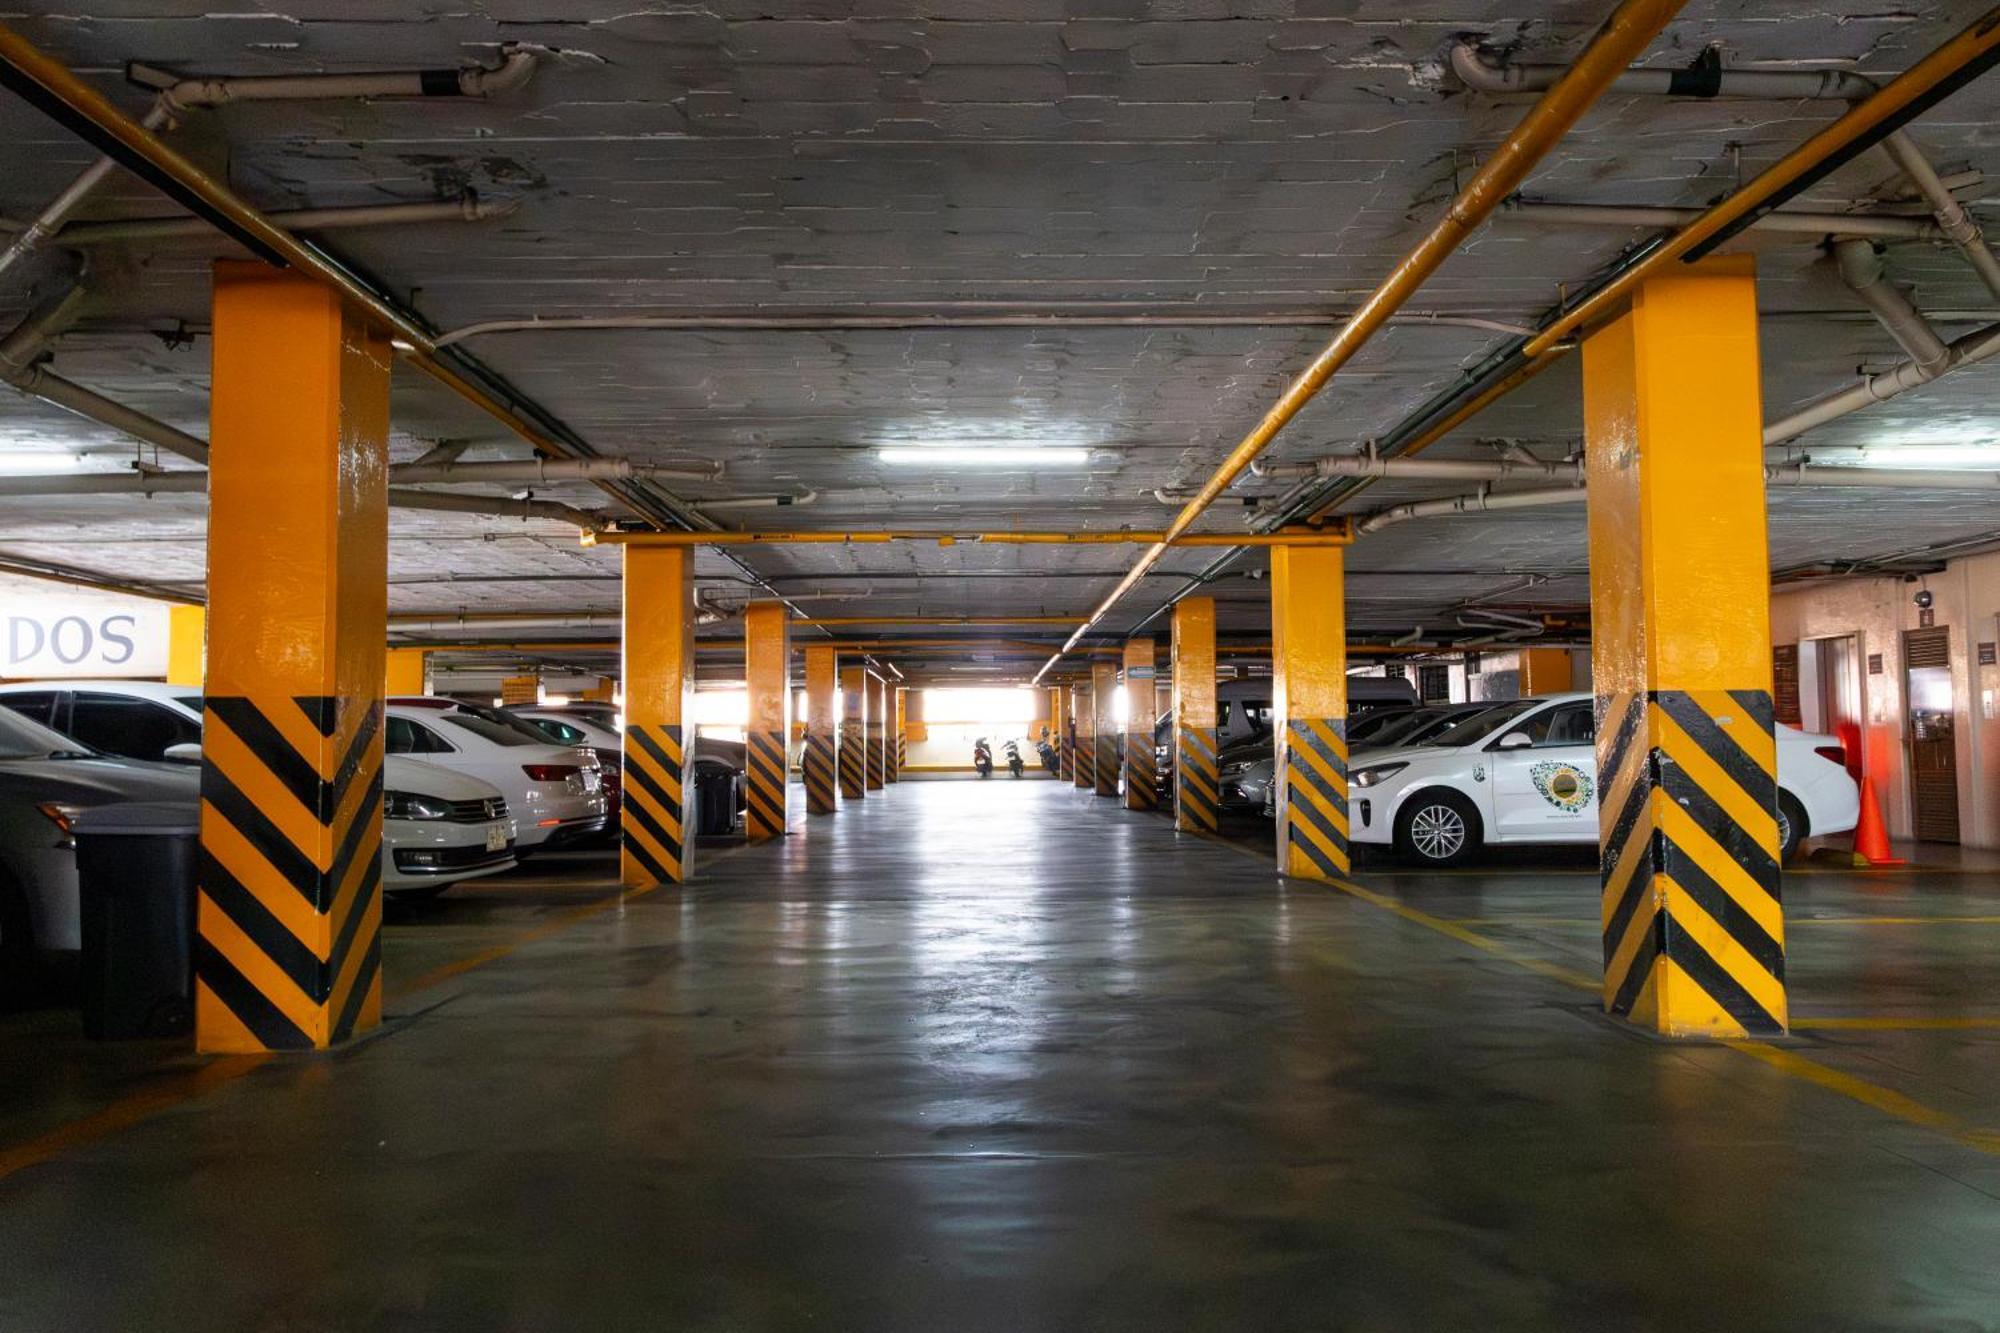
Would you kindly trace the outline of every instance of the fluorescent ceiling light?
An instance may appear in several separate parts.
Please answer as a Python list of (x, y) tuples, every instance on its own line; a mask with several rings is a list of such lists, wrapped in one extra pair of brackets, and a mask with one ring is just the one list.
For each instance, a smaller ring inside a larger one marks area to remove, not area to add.
[(0, 452), (0, 473), (19, 475), (58, 475), (79, 474), (85, 470), (83, 457), (71, 452), (34, 451), (30, 452)]
[(1009, 446), (958, 447), (953, 446), (926, 446), (922, 447), (887, 447), (876, 450), (879, 461), (889, 464), (942, 467), (997, 467), (1020, 466), (1074, 467), (1087, 464), (1090, 452), (1085, 448), (1062, 447)]

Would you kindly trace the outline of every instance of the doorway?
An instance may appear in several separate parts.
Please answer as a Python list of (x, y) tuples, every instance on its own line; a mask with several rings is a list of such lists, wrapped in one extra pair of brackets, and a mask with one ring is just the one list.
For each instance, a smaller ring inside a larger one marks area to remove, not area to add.
[(1909, 723), (1908, 740), (1914, 837), (1923, 841), (1956, 843), (1960, 840), (1956, 774), (1955, 703), (1949, 661), (1949, 630), (1940, 626), (1904, 632), (1904, 656)]

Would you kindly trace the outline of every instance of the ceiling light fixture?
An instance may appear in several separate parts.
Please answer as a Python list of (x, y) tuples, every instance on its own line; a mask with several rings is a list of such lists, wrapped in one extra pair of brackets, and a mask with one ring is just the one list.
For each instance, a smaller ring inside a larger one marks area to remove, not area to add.
[(953, 446), (924, 446), (920, 447), (887, 447), (876, 450), (878, 460), (886, 464), (956, 468), (1001, 467), (1018, 466), (1073, 467), (1087, 465), (1090, 451), (1083, 448), (1064, 447), (1006, 446), (963, 447)]
[(1981, 442), (1956, 444), (1887, 444), (1808, 451), (1814, 465), (1889, 468), (2000, 470), (2000, 442)]

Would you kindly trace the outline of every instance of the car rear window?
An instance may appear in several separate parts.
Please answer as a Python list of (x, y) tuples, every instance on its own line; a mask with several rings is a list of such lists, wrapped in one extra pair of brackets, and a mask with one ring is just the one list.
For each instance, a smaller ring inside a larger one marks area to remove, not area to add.
[(504, 723), (467, 713), (449, 713), (442, 716), (444, 722), (498, 745), (510, 747), (549, 743), (546, 739)]

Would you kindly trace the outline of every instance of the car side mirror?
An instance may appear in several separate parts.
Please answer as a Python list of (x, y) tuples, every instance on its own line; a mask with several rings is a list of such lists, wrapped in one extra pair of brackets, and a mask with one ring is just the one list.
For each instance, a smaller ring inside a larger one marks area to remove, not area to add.
[(183, 742), (165, 747), (161, 756), (164, 761), (182, 763), (202, 763), (203, 753), (201, 745), (196, 742)]
[(1511, 750), (1531, 747), (1534, 743), (1532, 737), (1522, 732), (1509, 732), (1500, 738), (1495, 748), (1501, 750)]

